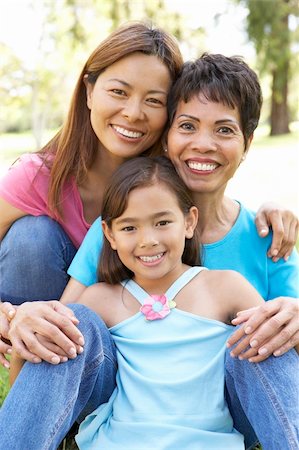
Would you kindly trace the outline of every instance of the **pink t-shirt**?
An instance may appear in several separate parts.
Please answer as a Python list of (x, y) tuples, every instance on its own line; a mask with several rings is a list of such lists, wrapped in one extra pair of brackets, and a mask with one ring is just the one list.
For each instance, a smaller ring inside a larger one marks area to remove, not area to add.
[(84, 220), (82, 201), (75, 181), (72, 179), (66, 183), (62, 190), (61, 199), (61, 209), (63, 212), (63, 218), (54, 217), (48, 210), (48, 192), (50, 172), (46, 166), (42, 165), (42, 161), (38, 154), (25, 154), (14, 164), (10, 168), (7, 173), (0, 181), (0, 196), (14, 207), (23, 211), (29, 215), (37, 216), (42, 215), (46, 215), (55, 219), (63, 228), (77, 248), (78, 248), (91, 225)]

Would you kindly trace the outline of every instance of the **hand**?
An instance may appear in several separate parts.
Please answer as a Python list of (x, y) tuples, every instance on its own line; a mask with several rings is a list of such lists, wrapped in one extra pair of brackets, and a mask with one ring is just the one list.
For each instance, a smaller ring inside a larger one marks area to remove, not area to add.
[[(61, 362), (65, 355), (70, 358), (76, 357), (83, 349), (84, 339), (77, 327), (78, 321), (71, 309), (62, 304), (58, 301), (38, 301), (34, 302), (26, 302), (19, 306), (14, 317), (11, 321), (8, 335), (13, 347), (22, 358), (37, 364), (43, 360), (56, 365)], [(38, 334), (47, 339), (39, 338)], [(46, 341), (53, 344), (45, 345)], [(60, 351), (56, 352), (58, 346)]]
[(268, 252), (268, 256), (276, 263), (282, 256), (286, 261), (291, 253), (297, 240), (298, 234), (299, 223), (298, 219), (291, 211), (283, 209), (274, 203), (267, 202), (260, 207), (256, 215), (255, 221), (258, 232), (261, 237), (264, 237), (268, 235), (270, 225), (272, 228), (273, 234), (273, 238), (271, 246)]
[(10, 365), (9, 361), (6, 359), (5, 355), (12, 353), (12, 349), (9, 340), (8, 341), (9, 323), (10, 319), (14, 316), (15, 312), (15, 307), (7, 302), (4, 303), (0, 302), (0, 364), (5, 368), (9, 369)]
[(232, 356), (240, 357), (240, 359), (248, 359), (252, 362), (259, 362), (264, 360), (272, 354), (278, 357), (299, 344), (299, 303), (298, 299), (284, 297), (280, 297), (273, 300), (266, 302), (262, 305), (248, 310), (239, 312), (236, 318), (231, 321), (235, 325), (244, 324), (228, 339), (228, 348), (238, 343), (232, 351)]

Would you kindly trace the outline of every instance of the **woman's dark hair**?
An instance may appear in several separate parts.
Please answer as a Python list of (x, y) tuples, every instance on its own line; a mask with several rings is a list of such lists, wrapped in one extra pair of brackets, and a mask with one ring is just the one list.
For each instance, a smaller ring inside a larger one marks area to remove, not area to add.
[(202, 56), (193, 62), (186, 62), (183, 66), (179, 76), (169, 92), (168, 103), (169, 124), (171, 125), (174, 119), (177, 108), (180, 101), (188, 102), (193, 97), (201, 94), (209, 101), (221, 103), (231, 108), (237, 108), (240, 114), (241, 126), (244, 138), (246, 148), (250, 137), (258, 124), (259, 120), (262, 103), (262, 93), (258, 78), (255, 72), (245, 63), (241, 57), (229, 57), (219, 54), (212, 54), (204, 53)]
[[(133, 189), (155, 185), (156, 183), (163, 184), (174, 194), (183, 213), (187, 214), (194, 203), (187, 188), (177, 173), (174, 167), (168, 158), (161, 156), (152, 158), (144, 157), (137, 157), (130, 160), (121, 165), (113, 175), (112, 180), (106, 188), (104, 195), (102, 209), (102, 219), (110, 229), (113, 220), (121, 216), (127, 207), (129, 194)], [(128, 278), (132, 278), (133, 274), (120, 260), (117, 251), (112, 249), (108, 240), (104, 237), (104, 241), (99, 263), (98, 272), (99, 279), (110, 284), (116, 284)], [(185, 240), (185, 249), (182, 256), (183, 263), (194, 266), (200, 264), (199, 250), (199, 237), (196, 229), (193, 238)]]

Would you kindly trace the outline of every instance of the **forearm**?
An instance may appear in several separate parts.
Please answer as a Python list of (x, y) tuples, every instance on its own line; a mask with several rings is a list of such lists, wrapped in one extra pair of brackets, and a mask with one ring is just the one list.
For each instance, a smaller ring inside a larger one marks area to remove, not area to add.
[(9, 378), (10, 386), (12, 386), (21, 370), (25, 362), (25, 360), (16, 354), (17, 353), (13, 350), (11, 358), (10, 365)]

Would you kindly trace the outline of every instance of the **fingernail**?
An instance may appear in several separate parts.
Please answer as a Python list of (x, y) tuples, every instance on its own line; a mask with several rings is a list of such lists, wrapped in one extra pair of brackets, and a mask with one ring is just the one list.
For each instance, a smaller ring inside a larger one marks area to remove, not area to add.
[(285, 256), (284, 259), (286, 261), (288, 261), (289, 257), (290, 256)]
[(80, 337), (78, 341), (79, 345), (83, 346), (85, 344), (84, 339), (83, 337)]
[(280, 350), (276, 350), (273, 354), (275, 356), (280, 356), (281, 355), (281, 351)]
[(234, 358), (235, 356), (236, 355), (232, 352), (230, 352), (230, 356)]
[(272, 252), (272, 256), (277, 256), (278, 254), (278, 250), (276, 249), (275, 248)]
[(273, 257), (272, 259), (274, 263), (275, 261), (275, 263), (279, 261), (279, 258), (278, 257)]
[(264, 235), (268, 233), (266, 232), (269, 231), (265, 228), (262, 228), (260, 231), (260, 235)]
[(71, 357), (75, 357), (77, 354), (76, 349), (72, 347), (69, 349), (69, 354)]
[(6, 363), (3, 363), (3, 366), (7, 369), (11, 368), (10, 367), (10, 364), (8, 362), (4, 362)]
[(258, 354), (260, 355), (264, 355), (268, 353), (268, 352), (267, 348), (262, 348), (258, 350)]
[(256, 340), (254, 340), (250, 342), (250, 346), (253, 347), (257, 347), (258, 345), (258, 341)]
[(250, 327), (246, 327), (245, 329), (245, 333), (247, 334), (250, 334), (252, 330), (252, 327), (248, 326)]
[(34, 363), (40, 363), (42, 360), (40, 358), (36, 357), (34, 357), (33, 360)]
[(60, 358), (58, 356), (54, 356), (51, 358), (51, 362), (54, 364), (59, 364), (60, 362)]
[(83, 347), (80, 346), (77, 351), (79, 355), (80, 354), (83, 353)]
[(253, 362), (253, 361), (250, 357), (248, 360), (249, 362)]
[(7, 354), (11, 354), (12, 353), (12, 349), (10, 347), (7, 351)]
[(61, 357), (61, 362), (63, 362), (63, 363), (68, 361), (68, 358), (66, 357)]
[(243, 360), (243, 357), (241, 356), (238, 357), (239, 360)]
[(13, 318), (15, 313), (15, 311), (14, 310), (10, 310), (8, 313), (9, 318)]

